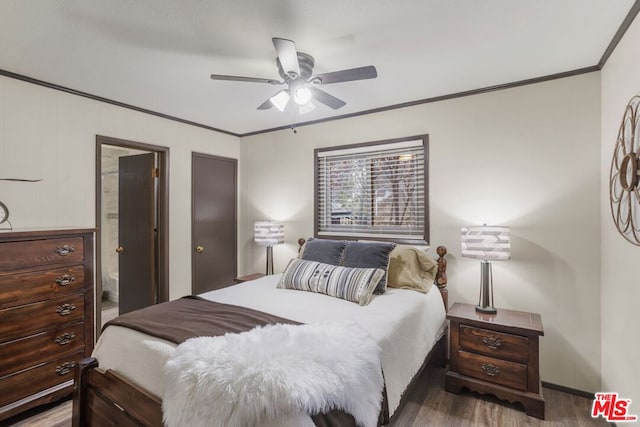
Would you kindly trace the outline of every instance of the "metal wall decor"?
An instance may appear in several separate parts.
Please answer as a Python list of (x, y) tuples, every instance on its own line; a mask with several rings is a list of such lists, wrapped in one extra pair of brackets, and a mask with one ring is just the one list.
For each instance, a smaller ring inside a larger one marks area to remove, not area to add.
[(619, 130), (611, 164), (609, 188), (610, 192), (610, 203), (612, 216), (617, 229), (627, 241), (640, 247), (640, 192), (638, 187), (640, 168), (640, 121), (638, 117), (640, 102), (640, 95), (636, 95), (629, 102), (625, 110)]

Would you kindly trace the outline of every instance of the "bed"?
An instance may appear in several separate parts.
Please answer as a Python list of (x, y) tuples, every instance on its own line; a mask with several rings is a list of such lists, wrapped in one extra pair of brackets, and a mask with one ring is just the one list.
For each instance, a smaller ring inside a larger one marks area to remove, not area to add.
[[(364, 329), (375, 341), (381, 350), (380, 362), (384, 376), (384, 399), (378, 424), (387, 424), (402, 405), (402, 398), (428, 362), (444, 363), (446, 359), (446, 328), (445, 315), (447, 300), (445, 247), (439, 247), (435, 285), (425, 294), (406, 289), (389, 288), (383, 295), (374, 296), (368, 305), (362, 306), (349, 301), (317, 293), (277, 288), (282, 276), (277, 274), (199, 295), (200, 299), (233, 307), (239, 306), (280, 317), (304, 325), (320, 324), (328, 319), (335, 323), (356, 324)], [(73, 408), (73, 425), (162, 425), (162, 398), (165, 392), (163, 369), (178, 345), (174, 342), (139, 330), (113, 325), (105, 328), (94, 349), (93, 357), (82, 360), (77, 366)], [(318, 421), (314, 418), (315, 425), (330, 425), (328, 421)]]

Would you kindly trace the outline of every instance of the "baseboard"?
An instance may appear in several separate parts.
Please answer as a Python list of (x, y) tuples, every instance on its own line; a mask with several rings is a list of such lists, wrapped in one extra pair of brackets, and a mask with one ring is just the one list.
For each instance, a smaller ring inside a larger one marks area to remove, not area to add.
[(563, 392), (577, 396), (586, 398), (592, 400), (595, 398), (594, 392), (592, 393), (559, 385), (552, 383), (542, 381), (542, 386), (551, 389)]

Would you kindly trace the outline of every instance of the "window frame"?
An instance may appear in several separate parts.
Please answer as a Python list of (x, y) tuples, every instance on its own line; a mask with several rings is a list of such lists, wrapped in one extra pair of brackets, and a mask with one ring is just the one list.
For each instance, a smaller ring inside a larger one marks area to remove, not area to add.
[[(429, 149), (429, 135), (427, 134), (413, 136), (359, 143), (353, 144), (316, 148), (314, 148), (314, 238), (323, 239), (348, 240), (368, 240), (390, 242), (418, 245), (429, 245), (430, 238), (429, 209)], [(328, 235), (327, 234), (319, 235), (319, 229), (320, 225), (319, 220), (319, 175), (318, 154), (327, 151), (335, 151), (346, 150), (355, 148), (372, 147), (371, 151), (376, 151), (374, 147), (382, 145), (415, 140), (422, 140), (422, 144), (424, 160), (423, 182), (424, 190), (424, 227), (422, 239), (417, 238), (413, 239), (387, 237), (383, 234), (375, 237), (365, 236), (355, 236), (343, 235), (339, 233)]]

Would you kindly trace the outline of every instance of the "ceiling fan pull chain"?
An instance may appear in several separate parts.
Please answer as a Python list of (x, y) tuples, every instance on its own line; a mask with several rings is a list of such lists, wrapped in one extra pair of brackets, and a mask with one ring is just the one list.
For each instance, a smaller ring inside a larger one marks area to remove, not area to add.
[(293, 115), (291, 129), (295, 135), (296, 133), (297, 135), (297, 130), (296, 128), (298, 119), (299, 111), (299, 107), (296, 105), (295, 104), (292, 114)]

